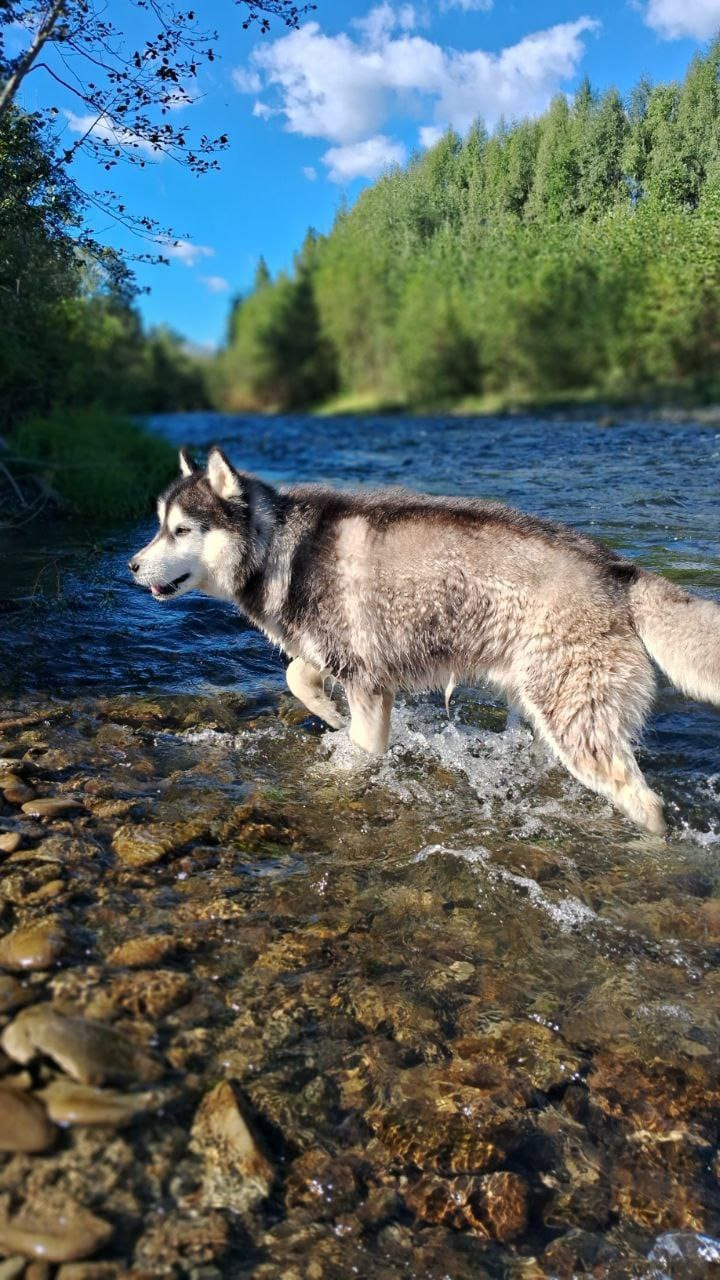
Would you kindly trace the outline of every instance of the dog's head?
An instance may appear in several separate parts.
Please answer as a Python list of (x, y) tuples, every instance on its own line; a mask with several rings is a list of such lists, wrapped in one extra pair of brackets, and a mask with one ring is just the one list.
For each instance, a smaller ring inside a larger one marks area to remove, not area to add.
[(231, 600), (237, 587), (238, 571), (244, 561), (251, 558), (248, 543), (247, 500), (251, 478), (238, 473), (218, 447), (210, 451), (206, 472), (196, 465), (185, 449), (180, 450), (180, 478), (171, 485), (158, 501), (159, 530), (151, 541), (130, 559), (129, 567), (137, 582), (148, 589), (158, 601), (174, 598), (193, 590)]

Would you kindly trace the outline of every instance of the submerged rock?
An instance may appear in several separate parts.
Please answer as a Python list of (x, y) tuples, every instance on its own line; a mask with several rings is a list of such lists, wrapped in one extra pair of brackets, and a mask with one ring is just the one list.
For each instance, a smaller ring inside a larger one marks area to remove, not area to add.
[(242, 1214), (268, 1196), (274, 1177), (273, 1167), (261, 1150), (242, 1113), (233, 1088), (229, 1082), (222, 1081), (204, 1097), (196, 1113), (192, 1128), (191, 1148), (204, 1160), (203, 1198), (208, 1207), (229, 1209)]
[(113, 976), (109, 986), (109, 994), (114, 1006), (126, 1010), (134, 1016), (146, 1016), (154, 1020), (163, 1017), (189, 1000), (194, 990), (193, 979), (188, 975), (172, 970), (146, 970)]
[(21, 842), (21, 837), (19, 833), (13, 831), (0, 833), (0, 854), (13, 854), (20, 848)]
[(155, 966), (177, 950), (177, 941), (172, 934), (150, 934), (129, 939), (115, 946), (107, 957), (106, 963), (113, 968), (143, 968)]
[(505, 1161), (505, 1151), (493, 1142), (485, 1140), (475, 1118), (454, 1114), (427, 1114), (425, 1107), (408, 1107), (398, 1110), (378, 1107), (369, 1111), (365, 1118), (389, 1152), (402, 1164), (447, 1175), (478, 1173), (498, 1167)]
[(131, 1123), (137, 1116), (157, 1108), (162, 1100), (151, 1093), (123, 1094), (115, 1091), (58, 1079), (49, 1084), (41, 1093), (51, 1120), (62, 1126), (77, 1125), (122, 1127)]
[(36, 795), (34, 788), (24, 783), (21, 779), (17, 778), (9, 782), (3, 789), (3, 796), (6, 802), (14, 806), (24, 806), (28, 802), (33, 801)]
[(156, 1063), (112, 1027), (80, 1017), (69, 1017), (58, 1013), (47, 1003), (22, 1010), (2, 1034), (2, 1047), (12, 1060), (26, 1064), (39, 1054), (45, 1054), (54, 1060), (61, 1069), (78, 1081), (87, 1084), (157, 1079), (161, 1069)]
[(352, 1165), (347, 1158), (334, 1158), (321, 1148), (306, 1152), (294, 1161), (289, 1172), (287, 1181), (286, 1200), (289, 1207), (302, 1207), (310, 1210), (315, 1221), (335, 1218), (339, 1213), (351, 1210), (358, 1199), (358, 1184)]
[(148, 825), (138, 825), (127, 824), (118, 828), (113, 837), (112, 845), (119, 862), (125, 866), (139, 868), (151, 865), (161, 860), (170, 853), (180, 849), (193, 840), (201, 838), (207, 831), (207, 822), (189, 821), (175, 823), (159, 822)]
[(43, 1151), (53, 1144), (56, 1133), (55, 1127), (49, 1120), (44, 1107), (39, 1101), (28, 1094), (0, 1086), (0, 1151), (34, 1153)]
[(0, 938), (0, 967), (17, 971), (46, 969), (53, 965), (62, 953), (66, 940), (63, 929), (56, 920), (51, 918), (36, 921), (20, 926)]
[(32, 993), (27, 991), (16, 978), (5, 975), (0, 975), (0, 1014), (12, 1012), (27, 1002), (28, 998), (32, 999)]
[(99, 1250), (111, 1237), (113, 1228), (108, 1222), (90, 1212), (71, 1197), (57, 1191), (47, 1191), (41, 1196), (28, 1200), (16, 1214), (9, 1216), (6, 1207), (0, 1210), (0, 1248), (7, 1253), (54, 1262), (63, 1262), (86, 1258)]
[(207, 1211), (201, 1214), (184, 1215), (175, 1210), (151, 1218), (147, 1229), (135, 1247), (135, 1259), (138, 1270), (132, 1273), (146, 1278), (167, 1275), (188, 1275), (195, 1280), (214, 1280), (226, 1273), (210, 1267), (227, 1249), (229, 1242), (229, 1226), (220, 1213)]
[(81, 808), (79, 801), (66, 797), (50, 797), (46, 798), (32, 799), (22, 804), (22, 810), (27, 816), (50, 820), (65, 817)]
[(502, 1171), (479, 1177), (459, 1177), (447, 1179), (429, 1176), (422, 1179), (403, 1194), (408, 1207), (425, 1221), (442, 1224), (455, 1229), (468, 1229), (482, 1236), (501, 1242), (511, 1241), (523, 1233), (527, 1226), (528, 1210), (528, 1188), (524, 1179), (516, 1173)]

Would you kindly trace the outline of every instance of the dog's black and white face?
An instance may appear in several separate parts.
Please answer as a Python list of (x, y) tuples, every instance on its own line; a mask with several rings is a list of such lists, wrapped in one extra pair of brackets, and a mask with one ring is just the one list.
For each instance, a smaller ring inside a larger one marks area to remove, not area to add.
[(180, 451), (181, 476), (158, 501), (159, 531), (149, 543), (131, 558), (129, 566), (138, 583), (148, 589), (157, 600), (175, 598), (193, 590), (228, 600), (234, 599), (238, 569), (244, 557), (243, 514), (245, 506), (242, 479), (218, 448), (210, 452), (206, 473), (196, 466), (185, 450)]

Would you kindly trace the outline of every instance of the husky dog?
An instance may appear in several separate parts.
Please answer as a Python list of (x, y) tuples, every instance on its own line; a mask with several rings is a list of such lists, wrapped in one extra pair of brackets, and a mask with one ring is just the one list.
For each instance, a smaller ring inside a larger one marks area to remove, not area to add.
[(311, 485), (278, 490), (237, 469), (214, 447), (204, 472), (181, 450), (181, 475), (158, 502), (159, 532), (129, 563), (136, 580), (161, 601), (195, 590), (232, 602), (290, 657), (287, 685), (309, 710), (337, 729), (342, 717), (325, 689), (326, 676), (343, 683), (350, 709), (352, 742), (372, 754), (386, 750), (395, 691), (441, 689), (485, 679), (500, 687), (521, 710), (573, 776), (611, 801), (638, 826), (661, 835), (665, 830), (661, 799), (648, 787), (631, 750), (653, 698), (655, 683), (651, 657), (684, 694), (720, 705), (720, 607), (639, 568), (592, 538), (490, 501), (426, 496), (398, 489), (354, 494)]

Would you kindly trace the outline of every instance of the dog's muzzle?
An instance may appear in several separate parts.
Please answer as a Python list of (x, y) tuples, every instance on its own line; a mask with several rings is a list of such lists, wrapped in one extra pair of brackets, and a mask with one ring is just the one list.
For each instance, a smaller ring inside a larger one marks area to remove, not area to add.
[[(155, 584), (151, 583), (147, 584), (152, 595), (157, 598), (167, 598), (173, 595), (183, 583), (187, 581), (190, 577), (190, 573), (186, 572), (167, 584)], [(128, 567), (133, 574), (137, 575), (141, 567), (138, 560), (128, 562)]]

